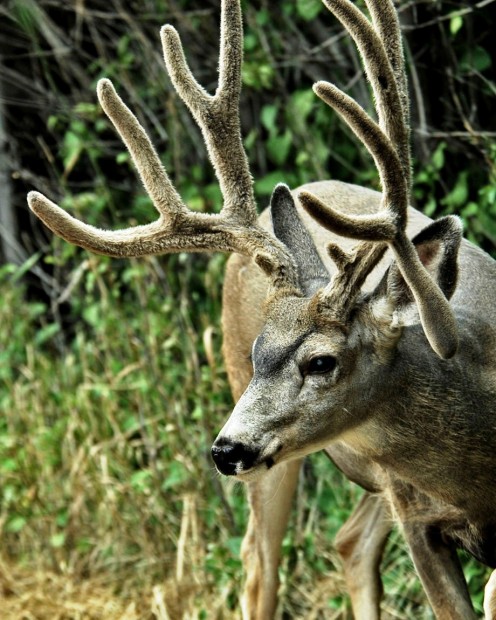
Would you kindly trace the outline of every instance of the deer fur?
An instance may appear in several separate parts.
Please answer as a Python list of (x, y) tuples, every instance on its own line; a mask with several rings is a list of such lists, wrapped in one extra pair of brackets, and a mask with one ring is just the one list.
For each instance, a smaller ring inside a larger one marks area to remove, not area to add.
[[(348, 322), (344, 346), (342, 326), (327, 328), (301, 308), (302, 299), (283, 299), (267, 304), (263, 275), (245, 257), (233, 256), (227, 268), (223, 307), (224, 355), (237, 406), (216, 442), (220, 447), (228, 436), (232, 445), (248, 444), (250, 458), (259, 453), (259, 461), (251, 462), (244, 473), (240, 449), (237, 477), (247, 480), (254, 513), (243, 551), (251, 569), (244, 602), (248, 618), (270, 617), (275, 607), (276, 568), (269, 578), (266, 571), (277, 564), (279, 540), (265, 532), (262, 523), (288, 519), (281, 506), (291, 505), (284, 493), (293, 491), (301, 457), (322, 447), (341, 470), (369, 492), (338, 536), (337, 547), (342, 556), (356, 618), (379, 618), (380, 587), (378, 567), (393, 515), (402, 525), (418, 571), (437, 618), (475, 618), (454, 546), (460, 546), (491, 566), (495, 561), (492, 481), (496, 472), (496, 464), (490, 454), (494, 446), (479, 407), (490, 407), (494, 394), (494, 348), (485, 346), (495, 338), (493, 305), (496, 264), (485, 253), (463, 240), (460, 247), (458, 283), (453, 280), (459, 239), (453, 231), (447, 233), (447, 253), (433, 262), (456, 315), (460, 326), (460, 350), (450, 361), (434, 356), (420, 328), (410, 292), (395, 281), (400, 273), (393, 261), (388, 274), (402, 318), (393, 319), (394, 309), (380, 297), (385, 285), (384, 272), (392, 258), (389, 252), (368, 279), (364, 290), (371, 298), (368, 304), (358, 300), (359, 313)], [(294, 390), (298, 384), (293, 372), (280, 370), (292, 362), (291, 344), (312, 330), (326, 333), (326, 347), (335, 347), (345, 359), (351, 355), (366, 379), (348, 388), (352, 393), (349, 401), (339, 402), (340, 414), (337, 418), (332, 402), (316, 417), (309, 415)], [(331, 205), (352, 200), (345, 208), (361, 212), (380, 207), (380, 195), (334, 181), (304, 187)], [(299, 214), (320, 249), (337, 238), (319, 228), (300, 207)], [(410, 209), (408, 232), (421, 242), (428, 218)], [(262, 332), (263, 346), (253, 348), (255, 376), (249, 361), (253, 340)], [(320, 258), (331, 273), (337, 269), (323, 251)], [(292, 416), (286, 409), (296, 402), (299, 406)], [(352, 353), (359, 341), (364, 353)], [(440, 237), (447, 232), (439, 229), (433, 239)], [(434, 249), (426, 247), (424, 261)], [(284, 479), (284, 489), (276, 487)]]
[[(113, 256), (137, 256), (183, 251), (221, 251), (234, 253), (226, 270), (223, 311), (224, 354), (231, 387), (237, 404), (211, 449), (218, 471), (247, 482), (251, 513), (242, 553), (246, 571), (246, 585), (242, 603), (244, 619), (269, 620), (276, 611), (280, 548), (302, 459), (311, 452), (323, 449), (347, 477), (365, 488), (366, 494), (336, 538), (356, 618), (364, 620), (379, 618), (381, 591), (379, 564), (394, 518), (401, 526), (422, 583), (437, 619), (468, 619), (475, 616), (455, 548), (461, 547), (489, 566), (496, 566), (496, 490), (496, 430), (490, 414), (496, 391), (496, 262), (461, 237), (461, 223), (452, 215), (434, 222), (409, 207), (411, 184), (408, 95), (398, 20), (392, 0), (365, 0), (370, 20), (349, 0), (322, 0), (355, 40), (376, 100), (377, 122), (336, 86), (322, 81), (314, 86), (315, 93), (342, 116), (370, 152), (379, 172), (382, 193), (334, 181), (309, 184), (292, 192), (284, 185), (275, 187), (270, 208), (258, 220), (252, 181), (242, 143), (238, 113), (242, 54), (242, 24), (239, 0), (222, 0), (219, 87), (212, 96), (191, 75), (177, 31), (166, 25), (161, 33), (165, 62), (173, 84), (200, 127), (223, 194), (223, 208), (216, 216), (190, 212), (171, 182), (143, 128), (107, 79), (98, 84), (99, 101), (124, 141), (159, 215), (157, 222), (114, 232), (98, 230), (75, 219), (37, 191), (29, 193), (29, 206), (55, 234), (92, 251)], [(486, 587), (486, 609), (490, 616), (496, 600), (494, 576)]]

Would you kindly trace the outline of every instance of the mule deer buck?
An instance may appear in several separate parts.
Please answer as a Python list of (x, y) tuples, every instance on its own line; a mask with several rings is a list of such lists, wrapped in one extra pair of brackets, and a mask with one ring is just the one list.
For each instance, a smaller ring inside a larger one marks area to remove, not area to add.
[[(398, 18), (391, 0), (366, 0), (371, 21), (348, 0), (322, 0), (356, 41), (377, 103), (377, 123), (355, 102), (331, 83), (319, 82), (314, 87), (316, 94), (339, 113), (369, 150), (379, 171), (382, 193), (334, 181), (311, 183), (292, 192), (283, 184), (275, 188), (269, 209), (258, 220), (252, 182), (240, 134), (239, 103), (242, 50), (242, 24), (239, 0), (222, 0), (221, 55), (218, 90), (212, 97), (196, 82), (187, 66), (179, 37), (170, 25), (161, 30), (165, 62), (174, 86), (201, 128), (225, 201), (219, 215), (191, 213), (174, 188), (143, 128), (106, 79), (98, 84), (99, 101), (128, 148), (145, 187), (160, 215), (155, 223), (111, 232), (81, 223), (36, 191), (29, 194), (29, 206), (56, 235), (96, 253), (132, 257), (183, 251), (218, 251), (234, 253), (227, 266), (223, 308), (224, 354), (236, 406), (213, 445), (212, 454), (219, 472), (247, 482), (251, 514), (242, 552), (248, 577), (242, 603), (244, 618), (267, 620), (275, 614), (281, 542), (303, 456), (324, 449), (338, 468), (367, 491), (337, 538), (355, 617), (368, 620), (379, 618), (381, 591), (379, 564), (394, 516), (402, 528), (416, 568), (436, 617), (465, 620), (475, 616), (455, 548), (461, 547), (489, 566), (496, 567), (496, 426), (491, 413), (496, 390), (496, 263), (486, 254), (461, 238), (461, 225), (455, 216), (433, 221), (409, 207), (411, 181), (408, 98)], [(496, 604), (492, 579), (486, 590), (486, 609)]]

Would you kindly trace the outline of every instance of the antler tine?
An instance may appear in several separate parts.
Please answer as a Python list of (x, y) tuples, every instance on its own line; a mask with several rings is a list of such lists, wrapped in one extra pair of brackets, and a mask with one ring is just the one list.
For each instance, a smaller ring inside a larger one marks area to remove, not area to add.
[(39, 192), (29, 192), (28, 203), (33, 212), (56, 234), (68, 241), (95, 252), (112, 256), (138, 256), (150, 253), (157, 253), (161, 250), (151, 248), (162, 228), (171, 225), (173, 219), (179, 215), (186, 215), (188, 211), (171, 182), (142, 126), (117, 94), (110, 80), (103, 79), (98, 82), (97, 92), (100, 104), (113, 123), (128, 148), (145, 187), (161, 217), (154, 223), (144, 226), (134, 227), (118, 231), (105, 231), (81, 222), (70, 215)]
[[(351, 35), (360, 52), (366, 73), (372, 87), (376, 103), (379, 125), (378, 127), (362, 108), (333, 85), (326, 82), (319, 82), (314, 87), (316, 94), (342, 115), (344, 119), (364, 143), (374, 158), (380, 174), (386, 208), (394, 214), (400, 227), (404, 224), (408, 196), (410, 167), (408, 144), (409, 132), (404, 115), (390, 112), (403, 109), (403, 103), (399, 93), (399, 87), (404, 87), (404, 80), (397, 84), (396, 75), (380, 36), (386, 28), (386, 23), (393, 26), (395, 47), (394, 62), (400, 61), (400, 73), (402, 68), (401, 41), (398, 22), (396, 18), (389, 24), (387, 20), (394, 11), (389, 2), (382, 0), (369, 0), (374, 15), (379, 28), (379, 32), (350, 0), (323, 0), (324, 4), (341, 22)], [(378, 141), (382, 144), (378, 151), (376, 147)], [(389, 148), (384, 147), (384, 142), (389, 142)], [(365, 132), (359, 130), (366, 126)], [(391, 151), (396, 154), (391, 157)], [(399, 55), (397, 48), (400, 44)], [(402, 146), (398, 152), (398, 145)]]
[(327, 309), (325, 314), (332, 319), (341, 320), (348, 315), (348, 311), (352, 308), (358, 294), (367, 277), (383, 256), (387, 248), (387, 244), (381, 243), (376, 244), (360, 243), (349, 253), (344, 252), (339, 246), (332, 243), (327, 246), (328, 254), (336, 265), (337, 270), (327, 287), (319, 292), (319, 304)]
[(407, 79), (403, 59), (404, 55), (400, 24), (397, 12), (391, 2), (382, 2), (378, 0), (365, 0), (375, 28), (389, 60), (393, 72), (402, 113), (401, 117), (396, 120), (395, 127), (399, 121), (401, 129), (392, 139), (396, 146), (407, 182), (408, 189), (411, 183), (410, 128), (410, 114)]
[[(360, 52), (366, 73), (374, 92), (379, 120), (379, 125), (386, 135), (395, 144), (408, 144), (408, 130), (403, 115), (398, 115), (397, 111), (403, 109), (399, 91), (405, 88), (404, 80), (398, 82), (391, 58), (396, 66), (397, 73), (401, 75), (403, 68), (401, 39), (398, 22), (394, 8), (388, 0), (368, 0), (367, 5), (371, 11), (374, 22), (373, 26), (359, 9), (349, 0), (323, 0), (327, 8), (338, 18), (354, 40)], [(393, 41), (393, 51), (391, 57), (386, 49), (386, 43)], [(389, 110), (396, 110), (396, 114), (391, 114)]]
[[(333, 213), (334, 228), (336, 232), (354, 238), (376, 240), (389, 240), (393, 238), (398, 227), (404, 226), (406, 219), (406, 206), (408, 202), (408, 193), (399, 158), (392, 143), (360, 105), (334, 85), (324, 82), (318, 82), (314, 87), (315, 92), (329, 105), (339, 113), (355, 133), (363, 142), (373, 157), (378, 169), (384, 193), (383, 202), (387, 208), (377, 214), (358, 217), (348, 217), (324, 205), (327, 214)], [(311, 203), (316, 212), (321, 211), (318, 206), (319, 201), (314, 201), (312, 195), (306, 192), (300, 195), (305, 205)]]
[(219, 84), (215, 95), (211, 96), (195, 80), (187, 64), (179, 35), (172, 26), (163, 26), (161, 33), (165, 63), (172, 81), (178, 93), (190, 110), (201, 129), (224, 196), (223, 214), (244, 223), (254, 223), (257, 215), (253, 190), (253, 184), (241, 138), (238, 110), (241, 86), (241, 68), (243, 48), (242, 19), (239, 0), (222, 0), (221, 39), (219, 78)]
[[(423, 266), (412, 243), (401, 227), (394, 237), (388, 241), (394, 252), (400, 270), (415, 298), (424, 332), (433, 350), (444, 359), (450, 358), (455, 354), (458, 347), (457, 325), (448, 301)], [(299, 196), (300, 202), (307, 211), (325, 227), (335, 232), (346, 234), (355, 223), (359, 232), (348, 235), (356, 239), (360, 234), (360, 226), (363, 222), (363, 229), (362, 238), (374, 239), (374, 235), (367, 236), (367, 225), (358, 218), (351, 218), (332, 209), (308, 192), (301, 192)], [(375, 239), (383, 240), (386, 235), (382, 236), (376, 235)], [(332, 287), (326, 290), (329, 295)], [(376, 228), (380, 229), (380, 220)]]

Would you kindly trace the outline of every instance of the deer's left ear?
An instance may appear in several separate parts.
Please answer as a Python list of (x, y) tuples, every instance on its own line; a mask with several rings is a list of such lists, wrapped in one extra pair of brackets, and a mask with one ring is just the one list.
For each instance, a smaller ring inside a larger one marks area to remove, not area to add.
[[(412, 240), (420, 260), (428, 272), (437, 284), (447, 299), (451, 298), (456, 288), (458, 273), (458, 252), (462, 236), (462, 225), (460, 219), (455, 216), (446, 216), (431, 223), (425, 228)], [(394, 261), (378, 287), (373, 297), (376, 299), (385, 295), (393, 306), (397, 315), (408, 309), (415, 301), (414, 297), (397, 264)]]
[(286, 245), (295, 260), (298, 270), (300, 287), (306, 296), (311, 296), (314, 292), (328, 283), (330, 277), (322, 261), (312, 238), (298, 215), (294, 199), (288, 187), (280, 182), (275, 188), (271, 198), (270, 209), (273, 230), (276, 237)]

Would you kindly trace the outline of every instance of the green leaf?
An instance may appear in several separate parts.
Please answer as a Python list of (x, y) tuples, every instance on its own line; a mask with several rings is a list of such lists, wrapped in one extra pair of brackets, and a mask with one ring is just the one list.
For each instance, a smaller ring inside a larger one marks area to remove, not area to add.
[(274, 76), (274, 70), (271, 64), (258, 62), (245, 62), (242, 71), (242, 80), (245, 85), (259, 90), (271, 88)]
[(258, 38), (252, 33), (247, 33), (244, 38), (244, 50), (247, 52), (254, 50), (258, 45)]
[(11, 458), (9, 458), (2, 461), (0, 467), (0, 471), (3, 473), (10, 473), (15, 471), (19, 468), (18, 464), (16, 460)]
[(191, 416), (192, 420), (201, 420), (203, 417), (203, 410), (200, 404), (197, 404), (193, 410)]
[(426, 204), (424, 206), (422, 210), (427, 216), (431, 217), (435, 214), (437, 207), (436, 201), (434, 197), (430, 197)]
[(288, 108), (290, 117), (297, 114), (302, 120), (306, 120), (309, 115), (316, 105), (317, 100), (313, 90), (309, 88), (310, 89), (299, 90), (293, 93), (290, 100), (289, 108)]
[(467, 177), (469, 172), (465, 171), (459, 174), (456, 184), (453, 189), (442, 199), (441, 204), (450, 208), (450, 210), (455, 210), (465, 205), (468, 199), (468, 194), (469, 190)]
[(488, 214), (483, 211), (479, 211), (478, 216), (479, 223), (482, 234), (489, 239), (494, 243), (496, 243), (496, 218)]
[(50, 538), (50, 545), (54, 548), (61, 548), (65, 543), (65, 538), (66, 538), (64, 533), (57, 533), (59, 534), (52, 535)]
[(460, 15), (456, 15), (451, 18), (450, 23), (450, 31), (452, 35), (452, 36), (456, 36), (457, 32), (462, 28), (463, 24), (463, 20), (461, 16)]
[(484, 201), (486, 203), (492, 206), (496, 205), (496, 185), (488, 185), (483, 187), (479, 190), (479, 194)]
[(126, 433), (132, 431), (136, 430), (140, 428), (140, 424), (139, 420), (134, 414), (130, 414), (130, 415), (126, 417), (123, 423), (123, 429)]
[(65, 174), (69, 174), (76, 164), (83, 149), (83, 143), (79, 135), (69, 130), (64, 136), (63, 147), (64, 157), (63, 155), (64, 170)]
[(83, 317), (86, 322), (93, 327), (97, 327), (100, 322), (100, 305), (96, 303), (87, 306), (82, 310)]
[(262, 9), (257, 11), (256, 16), (256, 21), (259, 26), (266, 26), (270, 19), (270, 14), (268, 10), (266, 9)]
[(22, 516), (17, 515), (8, 522), (6, 526), (6, 530), (13, 533), (19, 533), (23, 529), (27, 522), (26, 518)]
[(277, 183), (283, 182), (287, 182), (284, 173), (280, 171), (275, 171), (270, 173), (264, 177), (255, 182), (255, 189), (258, 194), (267, 196), (271, 194), (273, 190)]
[(127, 163), (130, 162), (130, 156), (128, 152), (127, 151), (123, 151), (119, 153), (118, 153), (116, 157), (116, 162), (119, 164)]
[(273, 162), (279, 166), (283, 165), (287, 160), (292, 143), (292, 134), (288, 128), (283, 135), (278, 136), (274, 136), (268, 139), (266, 145), (268, 154)]
[(165, 490), (171, 489), (177, 486), (182, 484), (190, 479), (190, 475), (182, 463), (178, 461), (172, 461), (170, 464), (168, 476), (162, 485), (162, 489)]
[(297, 0), (296, 5), (297, 11), (300, 17), (301, 17), (306, 21), (310, 21), (314, 19), (320, 12), (323, 6), (321, 0)]
[(20, 267), (16, 269), (12, 276), (12, 282), (14, 283), (18, 281), (29, 271), (34, 267), (40, 258), (41, 254), (39, 253), (35, 253), (24, 262)]
[(54, 130), (56, 127), (59, 121), (59, 117), (54, 115), (50, 115), (48, 118), (47, 123), (47, 128), (50, 130)]
[(482, 72), (488, 69), (492, 66), (492, 57), (483, 47), (477, 46), (474, 51), (473, 65), (477, 71)]
[(57, 323), (51, 323), (46, 325), (39, 330), (36, 334), (34, 340), (35, 345), (39, 346), (42, 345), (53, 338), (56, 334), (60, 332), (60, 325)]
[(461, 211), (461, 214), (462, 218), (468, 218), (477, 215), (479, 210), (479, 206), (477, 203), (473, 202), (469, 202), (465, 208)]
[(262, 126), (271, 134), (277, 131), (277, 126), (276, 121), (278, 113), (278, 108), (274, 105), (264, 105), (261, 111), (260, 119)]
[(229, 538), (228, 538), (226, 542), (226, 545), (231, 555), (235, 557), (238, 557), (240, 553), (242, 541), (242, 537), (234, 536)]
[(469, 73), (475, 69), (478, 72), (482, 72), (488, 69), (492, 66), (492, 60), (490, 55), (484, 48), (477, 46), (468, 51), (463, 58), (460, 64), (462, 71)]
[(101, 108), (95, 103), (81, 102), (76, 104), (73, 109), (75, 113), (88, 118), (92, 120), (99, 116), (101, 113)]
[(141, 470), (136, 472), (131, 476), (130, 481), (132, 487), (137, 490), (142, 491), (148, 489), (153, 476), (151, 470)]
[[(444, 167), (445, 159), (444, 151), (445, 151), (447, 145), (445, 142), (441, 142), (436, 149), (433, 154), (431, 158), (432, 165), (434, 166), (435, 170), (440, 170)], [(420, 174), (419, 177), (420, 179)]]

